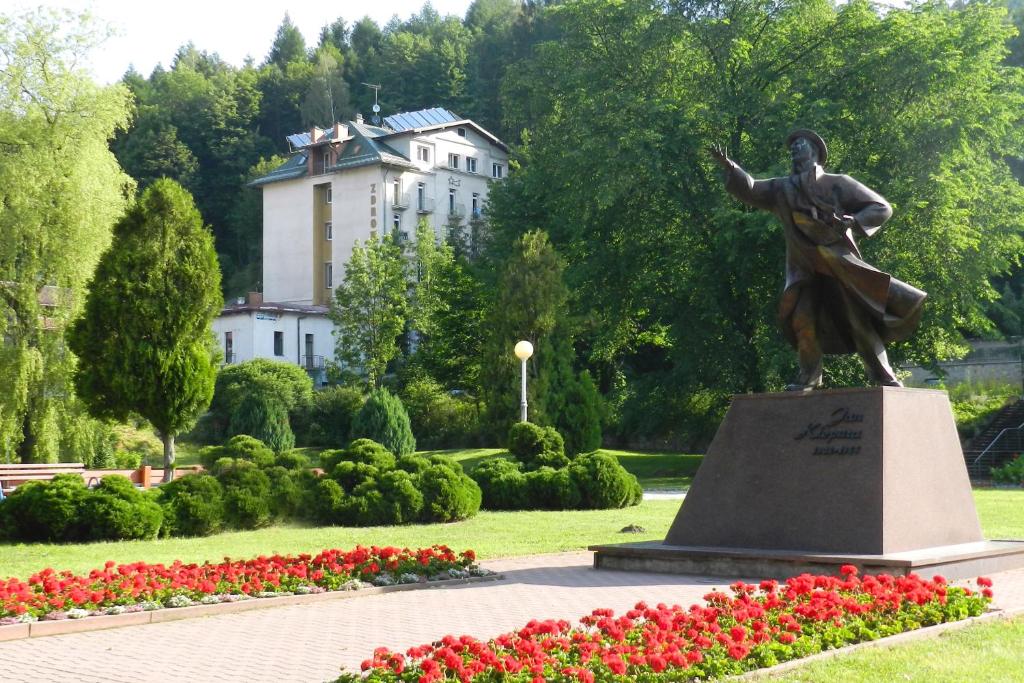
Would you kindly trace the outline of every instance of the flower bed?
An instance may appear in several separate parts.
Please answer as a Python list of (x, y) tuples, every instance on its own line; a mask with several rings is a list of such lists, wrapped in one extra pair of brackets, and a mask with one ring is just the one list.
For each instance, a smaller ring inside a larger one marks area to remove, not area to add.
[(948, 586), (940, 575), (929, 581), (918, 577), (868, 576), (859, 579), (855, 567), (843, 566), (842, 577), (801, 575), (783, 582), (765, 581), (758, 586), (738, 582), (731, 586), (732, 596), (716, 591), (705, 596), (706, 604), (688, 607), (640, 604), (619, 618), (608, 609), (598, 609), (574, 626), (565, 621), (531, 621), (526, 627), (486, 642), (467, 636), (447, 636), (439, 642), (409, 649), (405, 655), (380, 648), (363, 665), (364, 674), (345, 673), (336, 682), (379, 681), (562, 681), (691, 680), (736, 674), (807, 656), (823, 650), (879, 638), (922, 627), (983, 614), (992, 597), (990, 580), (980, 577), (981, 594), (967, 588)]
[(139, 563), (116, 565), (113, 561), (84, 575), (45, 569), (25, 581), (13, 578), (0, 582), (0, 626), (42, 620), (62, 619), (236, 601), (251, 598), (357, 589), (367, 585), (389, 585), (484, 575), (491, 573), (474, 565), (475, 553), (470, 549), (457, 554), (446, 546), (438, 545), (415, 550), (386, 547), (358, 547), (349, 551), (330, 549), (316, 555), (272, 556), (240, 561), (225, 560), (220, 563), (186, 564), (176, 561), (170, 565)]

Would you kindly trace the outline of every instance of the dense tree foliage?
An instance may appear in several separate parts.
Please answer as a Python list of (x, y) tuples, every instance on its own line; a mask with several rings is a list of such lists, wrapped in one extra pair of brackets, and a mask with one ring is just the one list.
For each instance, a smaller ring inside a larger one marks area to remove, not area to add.
[[(735, 160), (760, 177), (789, 173), (783, 139), (797, 126), (816, 128), (830, 144), (830, 171), (849, 173), (884, 194), (894, 204), (895, 217), (874, 239), (861, 241), (868, 261), (931, 293), (920, 331), (891, 354), (898, 360), (927, 362), (963, 351), (962, 333), (986, 329), (985, 306), (995, 295), (989, 279), (1015, 265), (1021, 245), (1023, 191), (1004, 159), (1021, 155), (1021, 73), (1003, 65), (1010, 29), (1005, 10), (981, 2), (954, 8), (938, 2), (882, 12), (864, 1), (835, 5), (824, 0), (702, 3), (674, 0), (652, 4), (583, 0), (548, 10), (561, 29), (561, 40), (541, 44), (533, 57), (506, 80), (508, 117), (530, 124), (520, 169), (491, 200), (499, 250), (530, 229), (543, 228), (566, 258), (575, 314), (588, 322), (584, 347), (623, 423), (633, 421), (646, 434), (666, 433), (716, 411), (728, 393), (778, 388), (794, 366), (773, 318), (782, 281), (783, 241), (774, 217), (748, 210), (724, 194), (721, 178), (705, 152), (711, 142), (727, 144)], [(826, 367), (834, 382), (862, 381), (855, 362), (840, 358)]]
[[(81, 67), (102, 36), (88, 19), (67, 13), (40, 10), (19, 16), (0, 16), (0, 461), (56, 461), (63, 453), (90, 459), (91, 444), (102, 440), (103, 425), (88, 419), (74, 397), (70, 382), (76, 359), (64, 349), (63, 330), (80, 309), (84, 287), (104, 249), (110, 244), (112, 226), (125, 207), (131, 184), (108, 149), (108, 140), (127, 120), (129, 97), (125, 86), (98, 87)], [(75, 425), (75, 435), (65, 427)]]
[(211, 237), (187, 191), (170, 179), (161, 179), (152, 184), (114, 227), (114, 245), (102, 255), (91, 282), (82, 317), (76, 320), (68, 335), (69, 346), (81, 358), (75, 377), (75, 387), (93, 415), (125, 420), (135, 413), (150, 421), (164, 443), (165, 480), (171, 480), (176, 435), (192, 427), (213, 397), (217, 352), (208, 326), (224, 304), (220, 292), (220, 275)]

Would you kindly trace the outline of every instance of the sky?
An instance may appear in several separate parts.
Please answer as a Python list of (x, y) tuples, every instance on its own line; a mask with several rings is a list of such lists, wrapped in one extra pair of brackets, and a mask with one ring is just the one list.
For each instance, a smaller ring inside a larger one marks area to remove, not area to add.
[[(190, 41), (200, 50), (217, 53), (227, 62), (240, 66), (248, 55), (258, 63), (262, 62), (268, 53), (276, 32), (286, 11), (303, 34), (308, 45), (314, 45), (323, 26), (342, 16), (350, 25), (363, 16), (369, 16), (382, 26), (396, 15), (403, 20), (422, 9), (424, 0), (352, 0), (328, 1), (292, 0), (286, 3), (227, 0), (46, 0), (33, 2), (3, 0), (3, 13), (10, 14), (38, 6), (65, 8), (78, 12), (86, 10), (113, 27), (117, 34), (92, 55), (92, 73), (102, 83), (117, 82), (131, 64), (146, 77), (159, 62), (168, 67), (178, 47)], [(434, 9), (442, 15), (453, 14), (463, 18), (472, 0), (430, 0)]]

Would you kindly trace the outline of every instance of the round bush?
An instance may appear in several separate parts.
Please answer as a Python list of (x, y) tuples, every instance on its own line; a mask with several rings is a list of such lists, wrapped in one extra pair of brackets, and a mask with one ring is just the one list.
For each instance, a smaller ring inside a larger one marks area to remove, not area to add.
[(382, 471), (393, 469), (396, 464), (396, 458), (390, 451), (381, 444), (365, 437), (351, 442), (345, 452), (345, 460), (371, 465)]
[(397, 457), (415, 452), (415, 439), (412, 432), (408, 415), (400, 400), (385, 389), (381, 388), (371, 393), (353, 421), (351, 439), (369, 438), (381, 444)]
[(263, 470), (270, 481), (271, 494), (269, 503), (272, 516), (278, 518), (288, 518), (297, 516), (304, 503), (305, 493), (298, 479), (291, 476), (295, 471), (287, 469), (281, 466), (276, 466)]
[(268, 467), (273, 465), (275, 461), (274, 452), (268, 446), (258, 439), (246, 434), (240, 434), (231, 438), (222, 446), (213, 446), (202, 449), (200, 453), (200, 463), (208, 470), (214, 469), (215, 463), (223, 458), (238, 459), (251, 462), (260, 467)]
[(527, 482), (519, 462), (500, 458), (497, 458), (480, 463), (470, 474), (480, 487), (482, 494), (482, 505), (485, 509), (496, 510), (517, 510), (531, 507), (528, 499)]
[(332, 479), (324, 477), (318, 479), (312, 487), (306, 514), (311, 520), (319, 524), (329, 525), (340, 524), (342, 520), (346, 498), (345, 492), (339, 484)]
[(266, 473), (251, 463), (243, 460), (235, 460), (230, 466), (223, 469), (218, 476), (224, 489), (225, 521), (229, 526), (242, 529), (253, 529), (263, 527), (270, 523), (272, 516), (270, 505), (271, 492), (270, 481)]
[(324, 472), (329, 473), (333, 470), (338, 463), (345, 459), (345, 449), (330, 449), (322, 451), (319, 455), (320, 467)]
[(475, 514), (479, 510), (482, 494), (479, 486), (468, 476), (443, 465), (432, 465), (419, 476), (419, 487), (424, 499), (423, 518), (428, 522), (448, 522), (467, 518)]
[(625, 470), (612, 456), (598, 452), (578, 456), (569, 467), (570, 475), (580, 491), (582, 498), (582, 507), (589, 509), (601, 509), (620, 508), (631, 504), (636, 498), (637, 483), (636, 478)]
[(379, 524), (404, 524), (416, 521), (419, 517), (424, 505), (424, 496), (417, 488), (412, 475), (402, 470), (392, 470), (381, 475), (375, 483), (382, 497)]
[(458, 474), (464, 474), (464, 469), (461, 464), (450, 456), (437, 454), (429, 457), (428, 462), (432, 465), (438, 465), (449, 469)]
[(163, 521), (163, 512), (160, 506), (140, 491), (125, 477), (118, 475), (111, 475), (103, 478), (98, 486), (87, 494), (82, 505), (82, 520), (87, 531), (86, 537), (92, 540), (135, 540), (156, 538)]
[(524, 466), (525, 470), (533, 470), (542, 466), (561, 467), (569, 463), (565, 456), (563, 439), (553, 427), (541, 427), (528, 422), (517, 422), (509, 429), (509, 450)]
[(293, 363), (259, 358), (241, 363), (227, 365), (219, 372), (216, 380), (214, 395), (210, 408), (214, 431), (220, 439), (229, 434), (228, 427), (242, 400), (248, 396), (259, 395), (262, 401), (273, 400), (283, 405), (286, 411), (300, 413), (307, 410), (313, 396), (313, 382), (306, 371)]
[(175, 536), (205, 536), (217, 532), (223, 525), (224, 511), (223, 488), (215, 477), (205, 473), (198, 473), (184, 476), (160, 487), (160, 503), (164, 511), (164, 533)]
[(426, 376), (420, 376), (409, 381), (401, 392), (401, 398), (409, 415), (413, 433), (417, 434), (420, 448), (431, 449), (469, 447), (478, 441), (480, 430), (480, 411), (473, 401), (464, 397), (452, 396), (438, 381)]
[(426, 470), (431, 464), (430, 460), (425, 457), (417, 455), (407, 455), (397, 458), (396, 467), (411, 474), (419, 474)]
[(291, 451), (292, 452), (283, 453), (277, 456), (274, 461), (274, 464), (289, 470), (299, 470), (308, 469), (311, 465), (310, 459), (302, 453)]
[(88, 491), (81, 476), (77, 474), (59, 474), (49, 481), (33, 481), (18, 486), (13, 493), (0, 504), (0, 532), (6, 539), (23, 541), (73, 541), (83, 537), (81, 510)]
[(342, 461), (335, 466), (331, 473), (331, 477), (336, 481), (343, 486), (346, 491), (352, 492), (357, 487), (365, 482), (374, 480), (379, 476), (380, 472), (376, 467), (363, 463), (359, 463), (348, 461)]
[(541, 467), (525, 474), (525, 481), (530, 509), (566, 510), (579, 508), (582, 501), (581, 493), (568, 468), (555, 469), (548, 467)]

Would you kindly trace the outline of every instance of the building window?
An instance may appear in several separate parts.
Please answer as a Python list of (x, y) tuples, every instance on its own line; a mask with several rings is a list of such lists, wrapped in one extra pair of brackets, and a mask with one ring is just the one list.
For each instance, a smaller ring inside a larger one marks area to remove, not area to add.
[(314, 369), (318, 366), (314, 354), (314, 335), (309, 333), (305, 334), (305, 353), (303, 359), (303, 365), (308, 369)]
[(401, 204), (402, 190), (401, 180), (397, 178), (393, 182), (393, 203), (397, 204)]
[(330, 165), (330, 161), (329, 152), (325, 149), (323, 153), (322, 160), (322, 173), (327, 173)]
[(223, 334), (224, 336), (225, 362), (229, 364), (234, 362), (233, 345), (233, 331), (228, 331)]
[(448, 167), (455, 170), (459, 169), (460, 159), (460, 154), (449, 153), (448, 158)]
[(428, 147), (420, 146), (417, 149), (417, 159), (420, 161), (429, 163), (430, 159), (430, 151)]
[(467, 137), (467, 132), (465, 128), (461, 127), (457, 128), (457, 133), (459, 137), (463, 137), (463, 138)]
[(324, 225), (324, 236), (325, 240), (330, 241), (333, 239), (333, 230), (331, 221), (327, 221)]
[(503, 178), (504, 169), (503, 165), (496, 163), (492, 163), (492, 178), (499, 179)]
[(274, 331), (274, 356), (284, 356), (284, 351), (283, 346), (284, 334), (282, 331)]
[(425, 184), (421, 182), (417, 184), (417, 205), (420, 210), (424, 209), (426, 204), (425, 189)]
[(333, 288), (333, 266), (332, 262), (326, 262), (324, 265), (324, 280), (326, 288)]
[(332, 186), (327, 186), (325, 193), (325, 204), (332, 204)]
[(466, 171), (470, 173), (477, 173), (477, 159), (474, 157), (466, 157)]
[(451, 215), (455, 214), (456, 200), (456, 190), (450, 188), (449, 193), (449, 202), (448, 213)]
[(480, 199), (479, 193), (472, 193), (472, 216), (476, 217), (480, 216), (481, 212)]
[(397, 213), (393, 213), (393, 234), (396, 240), (399, 238), (401, 230), (401, 214)]

